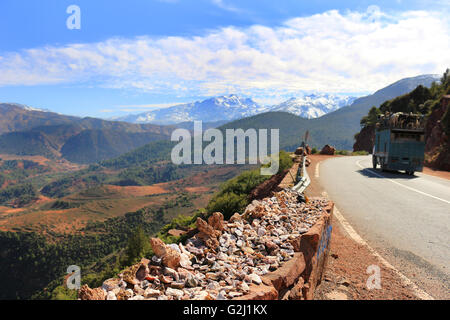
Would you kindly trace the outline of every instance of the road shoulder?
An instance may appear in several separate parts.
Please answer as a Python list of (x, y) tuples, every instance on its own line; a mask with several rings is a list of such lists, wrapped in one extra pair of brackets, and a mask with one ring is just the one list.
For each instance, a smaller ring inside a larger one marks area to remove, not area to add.
[[(415, 291), (405, 285), (404, 280), (398, 273), (382, 264), (378, 256), (370, 251), (368, 247), (363, 244), (356, 242), (345, 230), (342, 224), (334, 217), (332, 235), (330, 245), (330, 253), (323, 280), (317, 289), (315, 299), (320, 300), (341, 300), (345, 299), (350, 300), (389, 300), (393, 299), (398, 300), (412, 300), (419, 299)], [(319, 163), (333, 157), (329, 156), (314, 155), (310, 156), (311, 163), (307, 170), (312, 182), (306, 193), (307, 196), (322, 196), (324, 191), (319, 182), (320, 171), (316, 167)], [(373, 269), (379, 268), (380, 274), (381, 288), (369, 290), (367, 283), (368, 279), (373, 275)]]
[(448, 171), (435, 170), (431, 168), (425, 167), (423, 169), (423, 173), (429, 175), (437, 177), (444, 179), (450, 180), (450, 172)]

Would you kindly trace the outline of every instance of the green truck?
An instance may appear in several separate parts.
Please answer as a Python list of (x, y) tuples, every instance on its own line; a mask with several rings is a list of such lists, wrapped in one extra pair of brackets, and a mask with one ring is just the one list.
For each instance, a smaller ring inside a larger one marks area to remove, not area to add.
[(379, 164), (383, 171), (390, 170), (403, 170), (410, 175), (414, 175), (414, 172), (421, 172), (423, 169), (425, 146), (425, 140), (424, 119), (422, 115), (399, 113), (387, 114), (380, 116), (376, 128), (375, 140), (372, 158), (374, 170)]

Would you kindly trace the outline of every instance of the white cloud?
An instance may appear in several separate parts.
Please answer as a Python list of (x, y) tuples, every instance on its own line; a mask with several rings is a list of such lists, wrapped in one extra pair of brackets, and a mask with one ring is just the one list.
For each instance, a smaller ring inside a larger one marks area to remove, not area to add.
[(143, 37), (132, 39), (115, 38), (92, 44), (72, 44), (67, 46), (38, 48), (0, 55), (0, 86), (69, 83), (94, 84), (102, 87), (143, 90), (156, 93), (169, 93), (176, 97), (191, 96), (207, 96), (233, 92), (243, 94), (267, 96), (295, 93), (301, 90), (335, 92), (364, 92), (376, 90), (403, 77), (413, 76), (425, 73), (442, 73), (450, 64), (450, 22), (446, 12), (411, 11), (390, 15), (380, 11), (378, 7), (372, 6), (365, 12), (350, 11), (343, 13), (334, 10), (311, 16), (292, 19), (277, 28), (257, 25), (246, 28), (228, 27), (212, 31), (202, 36), (190, 37), (167, 37), (157, 38)]
[(163, 103), (136, 105), (122, 105), (117, 108), (121, 111), (127, 112), (131, 112), (140, 111), (140, 112), (145, 111), (160, 109), (168, 108), (174, 106), (181, 104), (182, 103), (177, 102), (174, 102), (170, 103)]
[(211, 0), (213, 4), (224, 10), (234, 12), (241, 12), (241, 10), (233, 6), (226, 3), (225, 2), (224, 0)]

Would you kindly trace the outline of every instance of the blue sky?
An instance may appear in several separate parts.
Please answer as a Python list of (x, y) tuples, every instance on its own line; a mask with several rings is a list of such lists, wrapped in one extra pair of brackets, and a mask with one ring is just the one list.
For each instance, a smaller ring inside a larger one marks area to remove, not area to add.
[[(214, 95), (234, 93), (253, 97), (263, 103), (275, 103), (288, 97), (315, 91), (359, 95), (369, 93), (403, 77), (427, 73), (441, 73), (450, 65), (449, 28), (449, 1), (308, 1), (290, 0), (284, 1), (254, 0), (130, 0), (124, 1), (88, 0), (1, 0), (0, 5), (0, 101), (21, 103), (73, 115), (106, 117), (205, 98)], [(66, 27), (67, 7), (74, 4), (81, 8), (81, 30), (70, 30)]]

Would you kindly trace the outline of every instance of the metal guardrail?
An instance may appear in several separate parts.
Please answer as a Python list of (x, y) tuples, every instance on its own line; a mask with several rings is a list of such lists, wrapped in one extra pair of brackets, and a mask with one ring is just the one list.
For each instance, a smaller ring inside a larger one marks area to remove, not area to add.
[(311, 181), (306, 169), (306, 160), (305, 162), (306, 156), (303, 156), (302, 163), (302, 169), (301, 169), (299, 182), (292, 188), (293, 190), (299, 192), (299, 193), (303, 193), (309, 185), (310, 185)]

